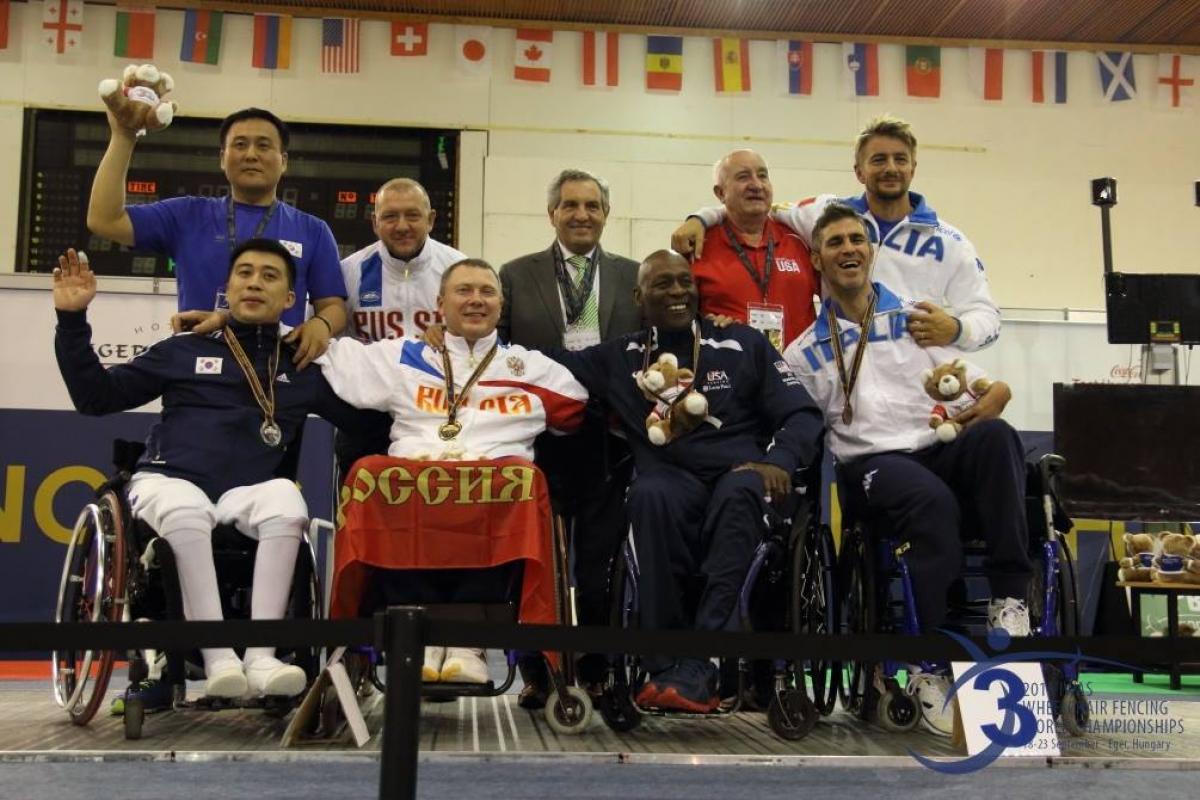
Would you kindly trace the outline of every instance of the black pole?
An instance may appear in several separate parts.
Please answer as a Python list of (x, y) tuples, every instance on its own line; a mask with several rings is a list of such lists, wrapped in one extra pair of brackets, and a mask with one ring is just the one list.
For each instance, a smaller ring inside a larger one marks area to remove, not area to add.
[(416, 798), (421, 686), (421, 668), (423, 660), (425, 616), (422, 607), (389, 607), (385, 619), (385, 648), (387, 671), (384, 723), (381, 756), (380, 800), (412, 800)]
[(1103, 260), (1104, 272), (1106, 275), (1113, 272), (1112, 246), (1110, 218), (1110, 206), (1103, 204), (1100, 208), (1101, 213), (1102, 233)]

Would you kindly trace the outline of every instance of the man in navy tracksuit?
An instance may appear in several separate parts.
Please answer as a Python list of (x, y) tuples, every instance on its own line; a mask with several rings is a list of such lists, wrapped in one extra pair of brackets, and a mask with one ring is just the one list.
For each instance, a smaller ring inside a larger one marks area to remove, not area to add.
[[(291, 358), (293, 346), (281, 343), (279, 315), (294, 302), (295, 265), (288, 251), (275, 240), (250, 239), (233, 251), (228, 278), (229, 323), (225, 331), (207, 335), (183, 334), (161, 341), (127, 364), (104, 369), (93, 350), (85, 310), (96, 294), (96, 282), (85, 255), (67, 251), (54, 275), (54, 301), (58, 317), (55, 346), (59, 367), (75, 407), (84, 414), (99, 415), (131, 409), (162, 397), (162, 416), (152, 429), (128, 488), (132, 515), (144, 520), (170, 544), (177, 562), (185, 616), (191, 620), (220, 620), (222, 615), (210, 540), (214, 524), (231, 524), (258, 542), (250, 610), (253, 619), (276, 619), (283, 616), (308, 510), (294, 481), (277, 477), (287, 447), (299, 435), (308, 413), (317, 413), (339, 426), (355, 427), (361, 414), (335, 395), (318, 369), (298, 371)], [(203, 648), (208, 696), (233, 698), (245, 695), (292, 696), (302, 691), (307, 678), (299, 667), (280, 663), (270, 647), (247, 648), (243, 661), (231, 648)]]
[[(759, 331), (738, 324), (723, 329), (697, 316), (698, 298), (688, 262), (676, 253), (659, 250), (640, 264), (635, 298), (651, 328), (572, 353), (563, 351), (553, 353), (619, 420), (635, 457), (636, 474), (626, 502), (639, 564), (640, 623), (643, 628), (721, 630), (735, 613), (738, 592), (761, 537), (764, 497), (785, 497), (791, 490), (791, 473), (814, 460), (823, 431), (821, 413), (782, 358)], [(697, 428), (661, 446), (650, 443), (645, 422), (652, 405), (635, 382), (634, 374), (666, 352), (674, 353), (680, 366), (697, 372), (692, 388), (708, 398), (708, 418)], [(644, 662), (651, 676), (636, 696), (640, 705), (699, 712), (713, 711), (719, 703), (716, 668), (706, 659), (653, 657)], [(706, 581), (693, 619), (689, 621), (682, 603), (682, 579), (700, 575)]]

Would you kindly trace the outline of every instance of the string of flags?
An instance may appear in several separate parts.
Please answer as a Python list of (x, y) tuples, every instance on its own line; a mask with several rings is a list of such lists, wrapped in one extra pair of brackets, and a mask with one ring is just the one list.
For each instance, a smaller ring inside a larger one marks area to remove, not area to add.
[[(1168, 109), (1197, 105), (1200, 56), (1160, 53), (1151, 85), (1157, 104)], [(144, 60), (154, 59), (156, 8), (138, 0), (118, 0), (113, 48), (116, 57)], [(613, 31), (583, 31), (578, 74), (582, 87), (611, 88), (620, 86), (620, 41), (623, 34)], [(683, 90), (684, 36), (645, 35), (644, 89), (675, 94)], [(284, 71), (292, 67), (293, 18), (285, 14), (253, 14), (252, 67)], [(360, 35), (363, 22), (351, 17), (322, 18), (320, 66), (322, 73), (354, 74), (360, 71)], [(719, 36), (711, 40), (714, 89), (719, 95), (747, 94), (753, 89), (749, 39)], [(554, 69), (554, 29), (519, 28), (514, 31), (512, 79), (529, 83), (549, 83)], [(880, 97), (882, 72), (893, 67), (884, 63), (878, 43), (842, 43), (841, 80), (849, 97)], [(220, 62), (224, 13), (219, 11), (186, 8), (179, 60), (215, 66)], [(43, 3), (42, 42), (55, 54), (76, 52), (84, 39), (84, 0), (47, 0)], [(783, 93), (799, 97), (812, 95), (815, 65), (812, 41), (778, 40), (771, 69)], [(1068, 96), (1067, 50), (1033, 50), (1029, 52), (1031, 81), (1026, 91), (1034, 104), (1066, 104)], [(903, 48), (905, 93), (908, 97), (938, 99), (942, 91), (942, 47), (912, 44)], [(1018, 51), (973, 46), (968, 51), (968, 82), (977, 96), (986, 101), (1001, 101), (1006, 97), (1005, 61)], [(463, 77), (487, 77), (493, 74), (493, 29), (487, 26), (455, 25), (454, 34), (456, 72)], [(1105, 102), (1117, 103), (1135, 99), (1140, 91), (1132, 52), (1103, 51), (1094, 53), (1101, 95)], [(406, 19), (390, 19), (390, 55), (404, 58), (429, 56), (430, 24)], [(10, 0), (0, 0), (0, 50), (8, 47)]]

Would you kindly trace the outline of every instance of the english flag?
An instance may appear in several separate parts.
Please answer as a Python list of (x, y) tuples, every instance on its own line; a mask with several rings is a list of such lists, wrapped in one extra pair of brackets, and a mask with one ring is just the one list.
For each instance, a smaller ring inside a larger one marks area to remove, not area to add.
[(456, 67), (461, 74), (477, 77), (486, 77), (490, 74), (492, 62), (490, 39), (492, 28), (484, 26), (466, 26), (460, 25), (455, 27), (456, 51)]
[(1196, 56), (1164, 53), (1158, 55), (1158, 66), (1156, 80), (1156, 105), (1168, 108), (1193, 107), (1197, 105), (1196, 81), (1200, 70), (1200, 57)]
[(546, 83), (550, 81), (553, 41), (553, 31), (545, 29), (533, 29), (521, 28), (516, 30), (516, 43), (514, 55), (514, 78), (521, 81)]
[(595, 86), (616, 87), (619, 82), (619, 34), (615, 32), (603, 32), (585, 31), (583, 35), (582, 52), (582, 81), (584, 86)]

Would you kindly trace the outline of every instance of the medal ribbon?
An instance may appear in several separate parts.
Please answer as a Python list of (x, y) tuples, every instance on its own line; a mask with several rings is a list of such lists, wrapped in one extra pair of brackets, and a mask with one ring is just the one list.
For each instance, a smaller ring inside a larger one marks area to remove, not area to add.
[(498, 343), (494, 343), (479, 365), (469, 377), (464, 385), (461, 393), (455, 394), (452, 366), (447, 346), (442, 348), (442, 357), (446, 387), (447, 391), (448, 413), (447, 425), (454, 426), (459, 408), (470, 391), (491, 362), (498, 348)]
[(867, 308), (860, 324), (860, 336), (849, 375), (847, 375), (841, 341), (841, 333), (831, 304), (826, 308), (827, 321), (831, 334), (831, 343), (844, 396), (842, 418), (844, 423), (849, 425), (853, 417), (851, 398), (869, 341), (870, 329), (876, 305), (877, 296), (873, 292)]
[[(697, 323), (692, 323), (693, 339), (693, 359), (691, 368), (694, 374), (693, 382), (687, 391), (682, 392), (672, 401), (668, 405), (672, 408), (684, 400), (689, 391), (699, 391), (700, 381), (699, 365), (700, 343), (700, 332), (697, 328)], [(643, 375), (650, 365), (650, 357), (654, 342), (654, 330), (649, 333), (644, 349), (642, 371)], [(658, 392), (650, 391), (661, 402), (667, 402)]]
[(280, 358), (280, 338), (276, 334), (275, 341), (275, 349), (268, 363), (268, 379), (269, 393), (264, 388), (251, 361), (235, 335), (227, 327), (222, 330), (224, 338), (238, 364), (246, 378), (252, 393), (264, 416), (264, 423), (274, 425), (275, 399), (275, 380)]
[(763, 302), (767, 302), (767, 298), (774, 259), (774, 248), (775, 242), (768, 227), (764, 226), (764, 235), (767, 239), (764, 267), (764, 274), (761, 275), (742, 246), (736, 234), (727, 221), (724, 224), (724, 229), (729, 242), (744, 267), (754, 281), (761, 293)]

